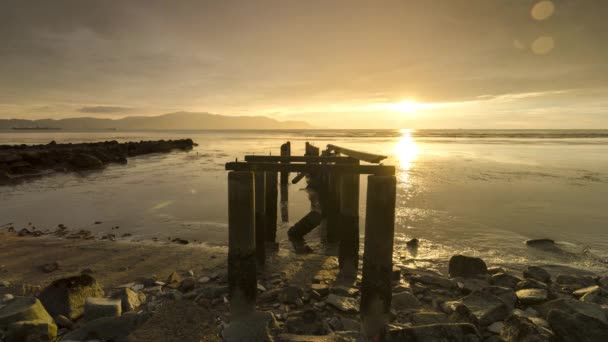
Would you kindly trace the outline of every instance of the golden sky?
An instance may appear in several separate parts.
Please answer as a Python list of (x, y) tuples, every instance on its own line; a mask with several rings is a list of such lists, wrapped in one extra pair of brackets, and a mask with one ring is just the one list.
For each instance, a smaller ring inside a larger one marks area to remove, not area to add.
[(366, 0), (154, 1), (126, 1), (58, 0), (50, 1), (4, 0), (0, 14), (0, 118), (60, 118), (82, 116), (115, 118), (133, 115), (155, 115), (183, 110), (231, 115), (264, 115), (283, 120), (304, 120), (323, 128), (608, 128), (608, 1), (602, 0)]

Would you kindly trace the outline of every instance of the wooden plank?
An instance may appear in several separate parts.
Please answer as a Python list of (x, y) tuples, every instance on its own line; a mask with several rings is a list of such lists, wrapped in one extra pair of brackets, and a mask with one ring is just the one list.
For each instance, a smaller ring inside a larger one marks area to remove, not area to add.
[(279, 163), (277, 162), (290, 163), (306, 162), (313, 163), (346, 163), (357, 164), (360, 162), (358, 160), (353, 158), (347, 157), (339, 157), (331, 156), (333, 157), (315, 156), (291, 156), (287, 157), (279, 156), (272, 156), (250, 155), (245, 155), (245, 161), (250, 162), (264, 162), (273, 163), (271, 162)]
[(357, 151), (330, 144), (327, 144), (328, 149), (332, 150), (338, 153), (346, 155), (353, 158), (371, 163), (379, 163), (383, 160), (387, 158), (387, 156), (373, 154), (365, 152)]
[(320, 172), (332, 172), (354, 174), (391, 175), (395, 175), (395, 167), (391, 165), (367, 165), (345, 164), (290, 164), (237, 162), (230, 162), (225, 164), (225, 169), (233, 171), (251, 171), (274, 172), (301, 172), (305, 173)]

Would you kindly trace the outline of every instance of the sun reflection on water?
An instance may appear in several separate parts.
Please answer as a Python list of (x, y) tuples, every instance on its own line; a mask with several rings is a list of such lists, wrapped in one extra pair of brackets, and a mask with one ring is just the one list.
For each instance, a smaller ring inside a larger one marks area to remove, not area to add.
[(409, 172), (417, 156), (418, 152), (418, 148), (412, 136), (413, 130), (409, 129), (401, 129), (401, 136), (399, 140), (395, 146), (395, 153), (399, 163), (399, 170), (398, 175), (399, 181), (403, 183), (407, 183), (409, 179)]

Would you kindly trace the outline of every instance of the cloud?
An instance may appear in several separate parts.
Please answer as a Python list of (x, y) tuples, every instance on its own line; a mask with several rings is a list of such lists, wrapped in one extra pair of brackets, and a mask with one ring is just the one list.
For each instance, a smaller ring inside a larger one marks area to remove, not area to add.
[(133, 108), (126, 107), (112, 106), (86, 106), (79, 109), (77, 110), (82, 113), (101, 114), (115, 114), (129, 112), (133, 110)]

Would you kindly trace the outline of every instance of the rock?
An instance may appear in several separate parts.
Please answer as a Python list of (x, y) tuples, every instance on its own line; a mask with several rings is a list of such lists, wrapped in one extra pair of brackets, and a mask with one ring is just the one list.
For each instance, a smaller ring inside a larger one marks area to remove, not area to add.
[(587, 303), (573, 299), (567, 298), (562, 298), (547, 302), (537, 308), (544, 317), (548, 317), (551, 310), (560, 310), (565, 312), (568, 314), (580, 314), (592, 317), (604, 323), (608, 323), (608, 320), (604, 311), (600, 305), (589, 303)]
[(526, 341), (535, 342), (554, 341), (553, 333), (549, 330), (536, 325), (529, 319), (523, 316), (517, 315), (510, 315), (504, 322), (503, 328), (500, 333), (505, 342), (515, 342)]
[(548, 296), (547, 290), (541, 289), (524, 289), (516, 292), (516, 295), (520, 304), (524, 305), (528, 305), (539, 304), (547, 300)]
[(4, 287), (7, 288), (11, 286), (11, 283), (10, 282), (5, 280), (1, 280), (0, 283), (0, 288)]
[(58, 327), (63, 328), (72, 329), (73, 325), (74, 327), (74, 322), (65, 316), (61, 315), (59, 315), (55, 317), (55, 322)]
[(457, 283), (445, 277), (430, 275), (416, 275), (412, 277), (411, 276), (410, 281), (428, 285), (441, 287), (449, 289), (457, 288)]
[(493, 275), (492, 275), (491, 279), (491, 283), (495, 285), (504, 287), (515, 288), (520, 281), (522, 281), (523, 280), (519, 278), (510, 274), (500, 272)]
[(43, 320), (31, 320), (27, 321), (21, 321), (13, 323), (8, 327), (6, 334), (6, 341), (42, 342), (55, 342), (57, 335), (57, 327), (54, 323)]
[(223, 332), (224, 341), (229, 342), (269, 342), (274, 341), (270, 335), (269, 330), (275, 328), (277, 325), (275, 318), (271, 312), (256, 312), (248, 316), (232, 322), (230, 324)]
[(486, 264), (482, 259), (474, 257), (470, 257), (462, 255), (455, 255), (450, 258), (449, 263), (449, 270), (448, 270), (450, 277), (473, 277), (479, 275), (484, 275), (488, 273)]
[(338, 296), (334, 294), (330, 294), (325, 301), (325, 303), (343, 312), (348, 313), (359, 313), (359, 304), (357, 300), (353, 298), (347, 297)]
[(477, 341), (481, 341), (481, 337), (475, 326), (465, 323), (446, 323), (442, 324), (437, 324), (407, 327), (397, 327), (389, 328), (386, 334), (386, 341), (391, 342), (412, 341), (416, 342), (449, 341), (466, 341), (470, 342)]
[(573, 292), (573, 296), (578, 298), (582, 297), (586, 294), (601, 289), (599, 286), (595, 285), (594, 286), (584, 287), (586, 288), (581, 288)]
[(182, 279), (182, 277), (176, 272), (172, 272), (168, 277), (166, 281), (167, 286), (168, 285), (172, 284), (181, 283)]
[(324, 284), (312, 284), (310, 288), (312, 291), (316, 291), (321, 297), (324, 297), (328, 295), (329, 293), (329, 286)]
[(346, 286), (333, 286), (330, 291), (335, 294), (339, 296), (354, 297), (359, 294), (359, 290), (356, 288), (354, 288)]
[(121, 304), (122, 312), (127, 312), (132, 311), (136, 309), (145, 302), (146, 298), (145, 294), (140, 292), (134, 291), (128, 288), (123, 288), (113, 294), (112, 298), (121, 300)]
[(411, 239), (406, 242), (406, 246), (410, 248), (417, 248), (419, 245), (419, 239), (415, 238), (414, 238), (412, 239)]
[(139, 291), (143, 290), (146, 286), (143, 284), (136, 284), (131, 287), (131, 289), (134, 291)]
[(516, 290), (531, 289), (548, 289), (548, 285), (542, 282), (532, 279), (527, 279), (520, 281), (515, 287)]
[(75, 153), (68, 161), (69, 165), (76, 170), (83, 170), (100, 169), (104, 167), (104, 165), (102, 161), (96, 157), (90, 154), (84, 153)]
[(4, 294), (0, 300), (0, 303), (5, 304), (13, 300), (14, 298), (15, 297), (11, 294)]
[(514, 292), (511, 288), (496, 286), (489, 286), (482, 289), (481, 291), (495, 296), (505, 303), (510, 311), (514, 309), (517, 302), (517, 297)]
[(541, 248), (555, 245), (555, 241), (551, 239), (545, 238), (541, 238), (543, 239), (532, 239), (525, 241), (526, 245), (533, 247), (539, 247)]
[(495, 267), (488, 267), (488, 274), (493, 275), (499, 273), (507, 273), (502, 267), (498, 267), (494, 266)]
[(212, 280), (208, 277), (201, 277), (198, 281), (199, 283), (204, 284), (205, 284), (211, 281)]
[(59, 269), (60, 268), (60, 264), (56, 261), (54, 262), (45, 264), (41, 266), (41, 270), (46, 273), (50, 273), (55, 271)]
[(411, 321), (413, 325), (424, 325), (435, 324), (450, 323), (447, 315), (443, 313), (435, 312), (415, 312), (411, 317)]
[(82, 274), (77, 276), (59, 279), (51, 283), (50, 285), (43, 289), (39, 296), (40, 300), (48, 312), (54, 317), (59, 315), (63, 315), (73, 320), (79, 317), (83, 314), (86, 299), (92, 297), (102, 297), (104, 293), (100, 286), (94, 278), (87, 274)]
[(303, 335), (325, 335), (329, 333), (327, 327), (323, 322), (322, 317), (318, 315), (315, 310), (308, 310), (304, 311), (299, 311), (290, 313), (285, 323), (285, 327), (288, 333)]
[(116, 317), (107, 317), (101, 318), (88, 322), (63, 336), (61, 341), (87, 341), (91, 340), (112, 341), (125, 341), (127, 336), (150, 317), (148, 314), (138, 314), (131, 313)]
[(451, 279), (457, 283), (459, 288), (466, 294), (479, 290), (490, 285), (485, 279), (475, 278), (467, 278), (457, 277)]
[(560, 341), (567, 342), (583, 342), (608, 341), (608, 324), (604, 321), (599, 320), (595, 318), (578, 313), (568, 313), (561, 310), (551, 310), (548, 316), (548, 321), (551, 328)]
[(489, 293), (477, 291), (461, 299), (462, 304), (466, 306), (470, 311), (478, 320), (481, 326), (485, 326), (497, 321), (503, 321), (509, 314), (509, 310), (506, 304), (499, 298)]
[(504, 323), (499, 321), (500, 322), (495, 322), (491, 324), (487, 327), (487, 330), (495, 334), (500, 334), (504, 326)]
[(391, 307), (394, 311), (400, 311), (412, 309), (416, 309), (421, 307), (420, 301), (412, 294), (408, 292), (403, 292), (399, 293), (392, 294)]
[(579, 276), (560, 274), (555, 278), (555, 283), (564, 287), (572, 289), (579, 289), (596, 285), (596, 282), (594, 278), (590, 276)]
[(102, 298), (87, 298), (85, 304), (85, 312), (84, 317), (87, 321), (91, 321), (99, 318), (108, 317), (117, 317), (121, 316), (122, 312), (122, 303), (120, 299)]
[(593, 290), (586, 293), (579, 299), (582, 301), (588, 303), (593, 303), (601, 305), (608, 305), (608, 293), (603, 289), (599, 287), (598, 287), (594, 289)]
[(544, 269), (540, 267), (536, 266), (529, 266), (524, 270), (523, 274), (524, 278), (528, 279), (532, 279), (545, 283), (549, 283), (551, 280), (551, 275)]
[(303, 303), (302, 302), (301, 298), (303, 294), (303, 290), (300, 288), (296, 286), (291, 285), (283, 289), (280, 293), (278, 297), (279, 297), (279, 301), (285, 304), (301, 305)]
[(196, 287), (197, 281), (192, 277), (186, 277), (181, 283), (180, 288), (183, 292), (187, 292), (192, 290)]
[(398, 283), (401, 279), (401, 269), (397, 267), (393, 267), (392, 269), (391, 278), (392, 281)]
[(0, 330), (9, 328), (10, 324), (22, 321), (43, 321), (49, 323), (54, 322), (49, 314), (38, 299), (31, 297), (15, 297), (14, 299), (4, 304), (4, 306), (0, 308)]

